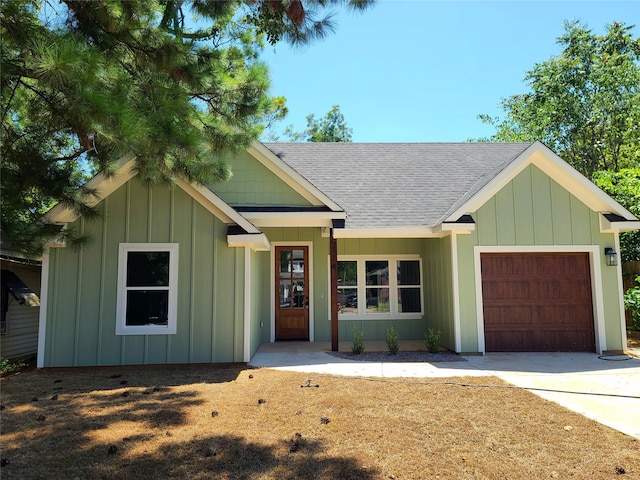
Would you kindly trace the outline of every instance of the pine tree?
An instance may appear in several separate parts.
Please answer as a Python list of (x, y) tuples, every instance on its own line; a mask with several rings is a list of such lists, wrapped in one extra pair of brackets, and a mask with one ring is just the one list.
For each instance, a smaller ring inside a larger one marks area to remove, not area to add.
[[(0, 71), (2, 124), (1, 139), (1, 231), (3, 244), (31, 253), (40, 251), (45, 241), (59, 233), (59, 227), (47, 223), (42, 213), (58, 201), (86, 216), (97, 215), (85, 202), (94, 193), (82, 187), (88, 176), (98, 171), (109, 173), (120, 156), (133, 153), (139, 178), (151, 183), (171, 183), (177, 178), (208, 184), (229, 179), (230, 169), (224, 159), (231, 153), (243, 149), (262, 132), (264, 119), (282, 105), (268, 97), (268, 69), (258, 58), (264, 37), (272, 44), (282, 39), (297, 44), (313, 41), (332, 31), (331, 15), (316, 20), (311, 8), (340, 4), (362, 10), (371, 4), (372, 0), (318, 0), (298, 1), (112, 0), (107, 2), (66, 0), (56, 3), (40, 0), (2, 0), (0, 12), (1, 58)], [(83, 240), (67, 230), (67, 240), (81, 244)]]

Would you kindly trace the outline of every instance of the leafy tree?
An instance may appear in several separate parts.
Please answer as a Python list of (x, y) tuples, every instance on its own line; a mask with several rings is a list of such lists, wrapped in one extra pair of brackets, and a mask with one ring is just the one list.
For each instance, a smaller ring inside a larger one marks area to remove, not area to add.
[[(333, 4), (363, 11), (374, 0), (241, 0), (217, 1), (195, 0), (112, 0), (108, 2), (69, 0), (54, 3), (46, 0), (0, 0), (0, 34), (2, 41), (0, 72), (2, 127), (0, 135), (1, 228), (3, 244), (29, 252), (39, 252), (45, 240), (59, 233), (58, 227), (48, 224), (42, 214), (57, 201), (87, 216), (97, 215), (85, 202), (93, 193), (82, 186), (88, 175), (100, 170), (109, 173), (122, 154), (135, 154), (138, 177), (151, 183), (170, 183), (178, 177), (205, 184), (229, 179), (230, 169), (224, 160), (230, 153), (244, 148), (261, 133), (269, 118), (286, 112), (282, 100), (268, 98), (268, 68), (258, 60), (264, 37), (272, 44), (282, 39), (298, 45), (323, 37), (333, 30), (331, 14), (317, 15)], [(83, 241), (72, 232), (65, 232), (69, 240)]]
[(631, 27), (620, 23), (612, 23), (604, 36), (596, 35), (579, 23), (565, 23), (565, 33), (557, 40), (564, 48), (561, 54), (537, 65), (524, 77), (532, 91), (503, 99), (500, 105), (506, 114), (503, 120), (485, 115), (479, 116), (483, 122), (493, 125), (497, 131), (489, 141), (542, 141), (587, 177), (599, 170), (611, 170), (640, 165), (640, 63), (640, 40), (631, 36)]
[[(640, 168), (627, 168), (617, 172), (609, 171), (604, 171), (596, 172), (593, 177), (594, 183), (601, 188), (637, 217), (640, 218)], [(633, 231), (629, 232), (624, 232), (620, 234), (621, 255), (622, 261), (635, 261), (640, 260), (640, 231)]]
[(295, 132), (292, 126), (286, 127), (284, 134), (292, 141), (298, 142), (302, 141), (315, 142), (352, 142), (352, 129), (348, 127), (342, 113), (341, 113), (338, 105), (334, 105), (328, 113), (320, 119), (316, 119), (314, 114), (311, 114), (306, 117), (307, 121), (307, 128), (302, 132)]

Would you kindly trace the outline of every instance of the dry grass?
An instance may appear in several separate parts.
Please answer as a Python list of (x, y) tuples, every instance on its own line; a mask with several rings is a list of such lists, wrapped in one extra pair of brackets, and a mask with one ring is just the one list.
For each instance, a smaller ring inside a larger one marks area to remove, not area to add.
[(2, 457), (10, 462), (1, 469), (2, 479), (154, 479), (173, 478), (196, 479), (214, 478), (231, 479), (415, 479), (640, 478), (640, 442), (546, 401), (524, 390), (497, 387), (507, 385), (495, 378), (455, 378), (450, 382), (497, 385), (488, 387), (448, 384), (446, 379), (360, 379), (315, 374), (311, 383), (321, 386), (300, 388), (307, 381), (305, 374), (239, 367), (219, 368), (192, 366), (78, 369), (25, 371), (2, 379)]

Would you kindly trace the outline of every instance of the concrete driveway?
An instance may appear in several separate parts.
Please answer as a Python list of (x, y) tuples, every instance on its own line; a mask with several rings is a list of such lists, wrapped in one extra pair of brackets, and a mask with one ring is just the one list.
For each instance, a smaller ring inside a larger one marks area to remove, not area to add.
[[(481, 356), (463, 356), (463, 361), (426, 363), (372, 362), (353, 361), (336, 357), (329, 353), (327, 344), (294, 343), (280, 344), (262, 344), (249, 364), (256, 367), (265, 367), (309, 373), (371, 377), (396, 377), (441, 378), (468, 376), (496, 376), (516, 386), (527, 389), (542, 397), (624, 433), (640, 439), (640, 359), (626, 356), (602, 356), (586, 353), (494, 353)], [(272, 345), (281, 345), (277, 349)]]

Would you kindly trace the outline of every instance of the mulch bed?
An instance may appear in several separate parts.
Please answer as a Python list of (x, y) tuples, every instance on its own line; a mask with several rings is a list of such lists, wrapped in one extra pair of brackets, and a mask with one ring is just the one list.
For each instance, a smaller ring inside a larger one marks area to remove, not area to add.
[(464, 362), (466, 360), (453, 352), (445, 351), (435, 353), (431, 353), (423, 351), (416, 351), (412, 352), (406, 351), (399, 351), (396, 355), (392, 355), (387, 352), (365, 352), (358, 354), (354, 354), (350, 352), (328, 352), (332, 355), (336, 357), (355, 361), (370, 362), (388, 362), (411, 363), (424, 363), (447, 362)]

